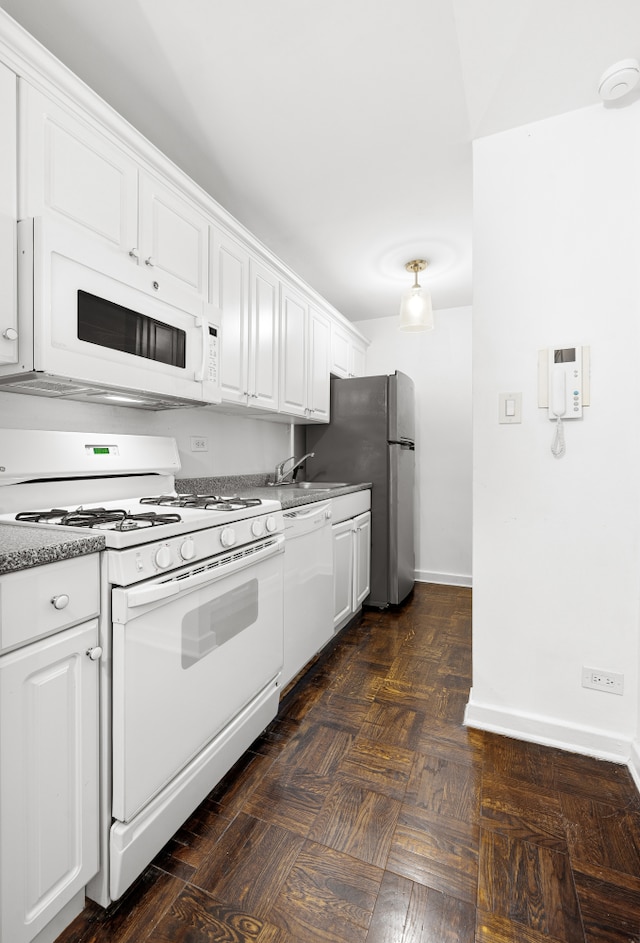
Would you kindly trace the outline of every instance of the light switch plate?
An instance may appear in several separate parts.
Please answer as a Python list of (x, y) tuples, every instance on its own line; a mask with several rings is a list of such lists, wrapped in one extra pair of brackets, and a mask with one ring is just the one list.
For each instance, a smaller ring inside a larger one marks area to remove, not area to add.
[(502, 424), (522, 423), (522, 393), (518, 392), (499, 393), (499, 416), (498, 421)]

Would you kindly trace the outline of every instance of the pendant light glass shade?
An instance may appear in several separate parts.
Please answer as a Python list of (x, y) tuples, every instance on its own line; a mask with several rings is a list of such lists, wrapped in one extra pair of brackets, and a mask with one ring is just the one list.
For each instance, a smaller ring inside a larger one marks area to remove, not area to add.
[(424, 270), (428, 264), (426, 260), (414, 260), (405, 264), (406, 271), (413, 272), (415, 281), (413, 287), (402, 294), (401, 301), (399, 323), (399, 330), (407, 332), (425, 332), (433, 330), (434, 324), (431, 297), (427, 290), (421, 288), (418, 282), (418, 272)]

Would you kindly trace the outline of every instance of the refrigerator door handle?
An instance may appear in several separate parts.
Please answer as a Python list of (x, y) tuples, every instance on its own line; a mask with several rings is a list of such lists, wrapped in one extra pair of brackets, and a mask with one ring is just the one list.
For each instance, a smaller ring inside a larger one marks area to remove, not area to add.
[(415, 443), (410, 440), (402, 439), (400, 440), (390, 440), (388, 444), (391, 445), (398, 445), (404, 449), (415, 450)]

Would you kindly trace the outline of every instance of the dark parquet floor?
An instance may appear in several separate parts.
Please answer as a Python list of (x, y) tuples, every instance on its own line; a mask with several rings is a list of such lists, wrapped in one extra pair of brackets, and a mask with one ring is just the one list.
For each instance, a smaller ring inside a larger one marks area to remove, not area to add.
[(122, 900), (105, 912), (91, 903), (57, 943), (368, 943), (627, 943), (640, 941), (640, 799), (627, 768), (462, 727), (462, 719), (471, 679), (470, 590), (419, 584), (409, 603), (398, 612), (367, 612), (284, 698), (278, 718), (172, 839)]

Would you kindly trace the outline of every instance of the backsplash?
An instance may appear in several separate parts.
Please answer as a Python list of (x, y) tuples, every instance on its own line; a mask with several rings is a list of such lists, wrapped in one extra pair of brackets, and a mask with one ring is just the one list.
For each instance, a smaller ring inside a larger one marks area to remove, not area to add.
[(231, 496), (237, 492), (255, 487), (263, 487), (273, 480), (273, 473), (259, 474), (210, 477), (176, 478), (175, 483), (177, 493), (189, 493), (223, 495)]

